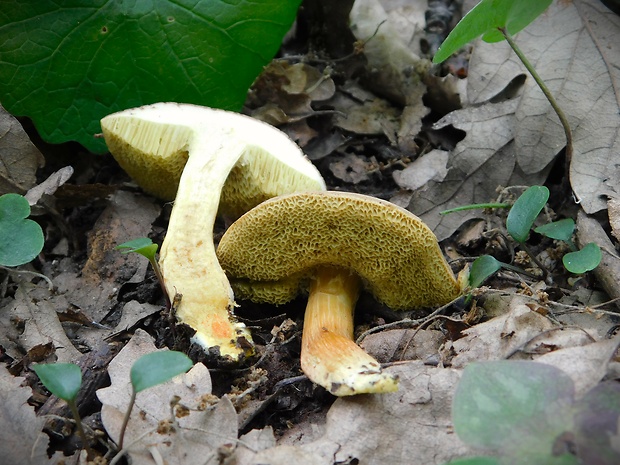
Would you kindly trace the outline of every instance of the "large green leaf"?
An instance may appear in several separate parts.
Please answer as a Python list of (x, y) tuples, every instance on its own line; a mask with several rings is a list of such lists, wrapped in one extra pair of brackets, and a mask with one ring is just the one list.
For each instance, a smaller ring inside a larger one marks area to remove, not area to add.
[(105, 115), (128, 108), (163, 101), (185, 102), (239, 111), (245, 99), (247, 90), (264, 65), (272, 59), (294, 19), (300, 0), (264, 0), (251, 2), (242, 0), (141, 0), (137, 1), (69, 0), (58, 2), (47, 0), (0, 0), (0, 100), (5, 108), (15, 115), (31, 117), (42, 136), (54, 144), (75, 139), (94, 152), (105, 152), (105, 143), (92, 135), (100, 132), (99, 120)]

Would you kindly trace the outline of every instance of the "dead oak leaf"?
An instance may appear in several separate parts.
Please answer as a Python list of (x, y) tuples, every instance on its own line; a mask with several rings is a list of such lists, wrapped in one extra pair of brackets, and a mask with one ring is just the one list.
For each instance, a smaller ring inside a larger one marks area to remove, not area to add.
[[(237, 445), (237, 414), (229, 399), (225, 396), (214, 406), (203, 408), (206, 396), (211, 398), (211, 381), (207, 367), (197, 363), (188, 373), (176, 377), (168, 382), (138, 393), (128, 425), (125, 439), (133, 465), (155, 465), (160, 458), (165, 462), (177, 465), (207, 463), (211, 457), (216, 464), (219, 448), (226, 448), (228, 444)], [(97, 395), (102, 404), (102, 421), (110, 437), (118, 442), (123, 418), (131, 396), (130, 374), (131, 366), (140, 356), (157, 350), (151, 337), (145, 331), (137, 330), (133, 337), (110, 364), (108, 370), (112, 386), (97, 391)], [(183, 415), (176, 415), (172, 420), (172, 412), (179, 412), (171, 406), (171, 402), (178, 395), (180, 404), (188, 408)]]
[[(571, 2), (555, 1), (545, 13), (516, 36), (516, 41), (547, 85), (566, 115), (573, 130), (574, 152), (570, 170), (571, 185), (586, 213), (593, 213), (606, 207), (606, 196), (618, 196), (620, 187), (620, 19), (597, 0), (575, 0)], [(519, 75), (527, 76), (515, 113), (514, 136), (519, 167), (528, 175), (538, 172), (551, 163), (565, 145), (565, 137), (557, 116), (540, 90), (505, 42), (490, 44), (478, 40), (471, 59), (467, 93), (468, 101), (475, 105), (486, 102), (497, 94)]]
[(13, 377), (4, 366), (0, 363), (0, 455), (3, 463), (15, 465), (37, 465), (48, 462), (47, 449), (49, 438), (42, 430), (46, 419), (37, 417), (33, 408), (27, 402), (33, 391), (27, 386), (20, 385), (25, 378)]

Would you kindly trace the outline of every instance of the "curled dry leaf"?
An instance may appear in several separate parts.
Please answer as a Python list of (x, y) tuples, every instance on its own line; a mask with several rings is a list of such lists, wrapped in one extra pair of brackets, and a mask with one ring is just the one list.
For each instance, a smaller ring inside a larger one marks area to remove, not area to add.
[(36, 183), (36, 170), (44, 165), (44, 157), (30, 140), (18, 120), (7, 112), (0, 105), (0, 195), (7, 193), (16, 193), (23, 194)]
[[(196, 464), (197, 456), (206, 464), (211, 456), (215, 462), (219, 447), (229, 444), (237, 445), (237, 415), (230, 401), (225, 396), (216, 405), (205, 405), (205, 399), (211, 399), (211, 380), (207, 368), (201, 364), (196, 364), (190, 371), (167, 382), (139, 393), (127, 429), (125, 443), (129, 448), (132, 463), (142, 465), (153, 465), (157, 463), (154, 457), (160, 456), (165, 462), (177, 465)], [(118, 443), (121, 424), (131, 396), (130, 373), (131, 366), (140, 356), (157, 350), (151, 337), (145, 331), (137, 330), (130, 341), (109, 366), (111, 386), (97, 391), (97, 395), (102, 403), (102, 421), (109, 435)], [(176, 395), (180, 397), (179, 405), (189, 407), (189, 413), (183, 416), (177, 415), (172, 421), (172, 412), (178, 411), (169, 404)], [(161, 430), (162, 424), (174, 427)]]

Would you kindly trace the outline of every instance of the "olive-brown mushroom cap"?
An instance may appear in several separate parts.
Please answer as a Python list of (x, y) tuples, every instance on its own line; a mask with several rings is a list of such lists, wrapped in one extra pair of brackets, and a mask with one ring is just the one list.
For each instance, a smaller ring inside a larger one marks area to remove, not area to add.
[(222, 237), (216, 252), (220, 263), (229, 276), (236, 296), (257, 301), (281, 304), (295, 297), (303, 280), (310, 277), (317, 266), (330, 265), (347, 268), (359, 274), (366, 289), (380, 301), (394, 309), (408, 309), (445, 304), (461, 294), (461, 288), (445, 259), (432, 231), (415, 215), (389, 202), (361, 194), (330, 192), (314, 192), (286, 195), (271, 199), (254, 208), (237, 220)]

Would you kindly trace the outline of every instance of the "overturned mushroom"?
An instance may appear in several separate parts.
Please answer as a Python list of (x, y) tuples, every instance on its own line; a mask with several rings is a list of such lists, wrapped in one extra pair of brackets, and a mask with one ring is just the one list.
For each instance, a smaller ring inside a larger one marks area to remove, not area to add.
[(397, 380), (391, 375), (382, 371), (379, 363), (353, 342), (353, 312), (359, 291), (362, 286), (389, 307), (400, 310), (444, 304), (459, 296), (462, 287), (443, 257), (435, 236), (421, 220), (409, 212), (388, 202), (360, 194), (329, 192), (317, 192), (286, 195), (268, 200), (239, 218), (226, 232), (219, 243), (217, 254), (221, 265), (228, 274), (237, 297), (276, 304), (282, 304), (292, 299), (309, 282), (309, 293), (302, 338), (301, 367), (310, 379), (338, 396), (366, 393), (390, 392), (397, 389)]
[(178, 319), (196, 330), (193, 340), (206, 348), (218, 347), (221, 356), (229, 356), (234, 360), (251, 351), (242, 339), (251, 340), (244, 325), (236, 321), (233, 314), (234, 300), (229, 283), (216, 258), (213, 240), (213, 227), (218, 210), (234, 219), (257, 204), (274, 196), (292, 192), (324, 190), (325, 184), (318, 171), (303, 155), (300, 149), (286, 135), (270, 125), (240, 114), (187, 104), (159, 103), (109, 115), (101, 120), (104, 137), (111, 153), (132, 178), (147, 191), (165, 199), (175, 199), (167, 233), (161, 249), (160, 262), (166, 288), (171, 297), (180, 294), (182, 299), (176, 310)]

